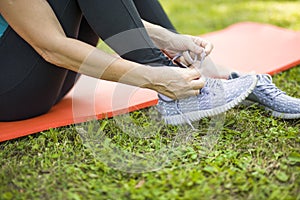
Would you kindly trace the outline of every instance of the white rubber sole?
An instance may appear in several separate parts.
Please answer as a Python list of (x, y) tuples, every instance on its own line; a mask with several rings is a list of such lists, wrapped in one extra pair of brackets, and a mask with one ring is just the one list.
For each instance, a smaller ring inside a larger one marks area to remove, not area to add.
[(197, 121), (203, 118), (207, 117), (211, 117), (225, 112), (231, 109), (239, 104), (247, 98), (252, 92), (256, 86), (257, 82), (257, 80), (255, 76), (253, 76), (254, 81), (247, 91), (243, 93), (238, 97), (232, 101), (226, 104), (207, 110), (200, 110), (187, 113), (182, 114), (184, 115), (179, 114), (170, 116), (163, 116), (163, 118), (166, 124), (175, 125), (179, 125), (189, 123), (189, 121), (194, 122), (192, 121)]
[(249, 100), (245, 100), (241, 103), (247, 106), (251, 105), (256, 104), (260, 107), (264, 109), (270, 113), (271, 115), (272, 116), (283, 119), (299, 119), (300, 117), (300, 113), (296, 114), (287, 113), (283, 113), (281, 112), (275, 111), (270, 108), (256, 102), (254, 102)]

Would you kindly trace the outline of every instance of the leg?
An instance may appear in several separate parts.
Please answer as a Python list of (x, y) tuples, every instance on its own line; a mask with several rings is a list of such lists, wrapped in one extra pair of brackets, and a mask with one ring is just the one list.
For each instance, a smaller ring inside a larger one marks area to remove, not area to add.
[(176, 32), (176, 30), (165, 12), (162, 7), (158, 0), (133, 0), (142, 19), (143, 19), (154, 24), (160, 25), (161, 26), (165, 28), (174, 32)]
[[(0, 121), (10, 121), (26, 119), (46, 113), (53, 105), (55, 103), (63, 85), (68, 70), (57, 67), (45, 61), (42, 57), (38, 55), (34, 49), (19, 36), (9, 27), (0, 39), (0, 58), (1, 62), (0, 77)], [(67, 35), (71, 37), (77, 37), (78, 29), (81, 19), (81, 13), (75, 0), (67, 0), (63, 1), (59, 1), (59, 5), (52, 2), (53, 1), (48, 1), (56, 13)]]
[(103, 0), (99, 1), (89, 0), (78, 0), (79, 5), (88, 22), (97, 34), (100, 37), (113, 49), (122, 57), (129, 60), (141, 63), (156, 63), (166, 65), (170, 65), (170, 62), (154, 44), (148, 35), (144, 27), (140, 17), (132, 0)]
[(0, 72), (0, 121), (9, 121), (25, 119), (45, 113), (51, 108), (59, 92), (67, 71), (61, 68), (56, 67), (46, 62), (21, 38), (20, 38), (9, 26), (4, 35), (1, 39), (0, 58), (2, 62)]

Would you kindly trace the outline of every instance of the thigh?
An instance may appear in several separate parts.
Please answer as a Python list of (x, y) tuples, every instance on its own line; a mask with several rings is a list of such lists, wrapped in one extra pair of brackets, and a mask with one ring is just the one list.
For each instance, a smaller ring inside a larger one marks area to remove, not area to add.
[(124, 59), (125, 59), (144, 64), (163, 65), (169, 65), (170, 62), (155, 45), (149, 36), (143, 24), (139, 14), (132, 0), (78, 0), (79, 6), (88, 22), (99, 37)]

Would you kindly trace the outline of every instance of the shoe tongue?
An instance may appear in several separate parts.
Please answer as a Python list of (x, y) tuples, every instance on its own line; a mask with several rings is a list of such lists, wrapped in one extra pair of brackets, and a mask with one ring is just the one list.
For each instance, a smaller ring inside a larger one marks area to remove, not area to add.
[(272, 83), (272, 78), (268, 75), (258, 75), (260, 84), (268, 84)]

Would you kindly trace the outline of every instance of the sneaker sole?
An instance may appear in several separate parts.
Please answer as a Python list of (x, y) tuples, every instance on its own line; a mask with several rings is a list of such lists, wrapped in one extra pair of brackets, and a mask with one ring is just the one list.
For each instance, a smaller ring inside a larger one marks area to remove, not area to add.
[(253, 82), (252, 84), (246, 92), (242, 93), (239, 97), (228, 103), (224, 105), (207, 110), (202, 110), (186, 113), (185, 112), (183, 117), (181, 114), (171, 116), (163, 117), (165, 123), (172, 125), (179, 125), (183, 124), (188, 123), (188, 120), (192, 121), (197, 121), (203, 118), (207, 117), (211, 117), (225, 112), (231, 109), (239, 104), (247, 98), (252, 92), (256, 86), (258, 80), (257, 80), (256, 76), (253, 76)]
[(270, 108), (256, 102), (254, 102), (250, 100), (245, 100), (241, 103), (246, 106), (247, 106), (251, 105), (256, 104), (260, 107), (264, 109), (269, 112), (270, 112), (271, 116), (272, 116), (283, 119), (296, 119), (300, 118), (300, 113), (297, 114), (285, 113), (280, 112), (273, 110)]

